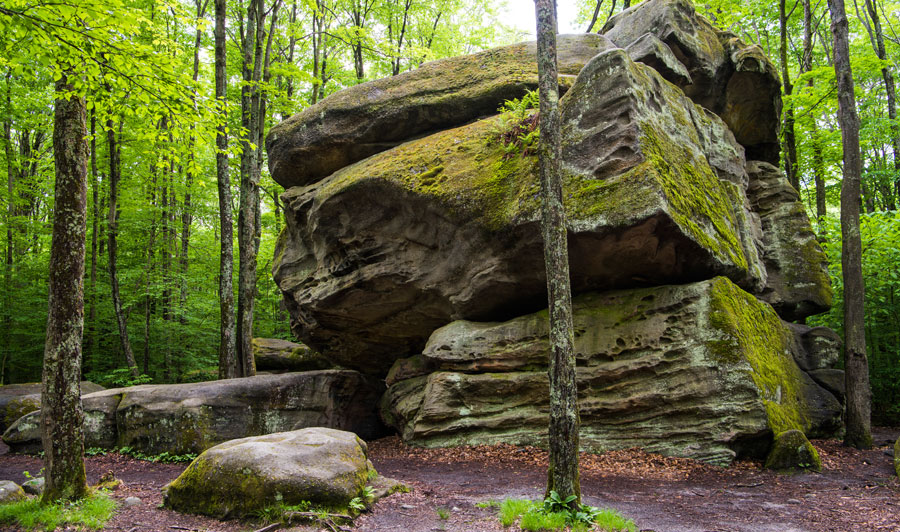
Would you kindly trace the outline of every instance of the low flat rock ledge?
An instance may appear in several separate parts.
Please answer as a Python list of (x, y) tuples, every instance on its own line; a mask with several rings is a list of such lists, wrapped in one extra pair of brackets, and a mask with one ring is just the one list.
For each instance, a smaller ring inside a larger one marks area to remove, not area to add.
[(278, 504), (293, 505), (306, 501), (315, 505), (345, 511), (351, 499), (361, 495), (369, 479), (378, 476), (368, 459), (366, 443), (353, 433), (326, 428), (315, 427), (233, 440), (214, 446), (198, 456), (182, 474), (164, 488), (163, 506), (178, 511), (208, 515), (219, 518), (240, 518)]
[[(41, 402), (42, 384), (38, 383), (27, 383), (0, 385), (0, 434), (22, 416), (40, 409)], [(82, 396), (104, 390), (104, 387), (89, 381), (81, 381)]]
[[(108, 390), (84, 396), (85, 426), (85, 447), (108, 448), (127, 446), (147, 454), (167, 452), (174, 454), (199, 453), (212, 446), (233, 439), (316, 426), (353, 431), (364, 438), (383, 436), (383, 426), (378, 419), (375, 406), (384, 389), (382, 384), (351, 370), (323, 370), (260, 376), (198, 383), (165, 385), (146, 385)], [(3, 435), (4, 442), (15, 452), (38, 452), (41, 448), (38, 411), (18, 419)]]
[[(793, 361), (794, 336), (773, 310), (722, 277), (694, 284), (586, 294), (574, 298), (574, 315), (582, 447), (596, 452), (637, 446), (646, 450), (726, 465), (739, 455), (766, 456), (774, 434), (793, 428), (812, 434), (834, 431), (840, 426), (841, 404), (828, 392), (817, 385)], [(454, 322), (434, 332), (421, 355), (397, 362), (388, 376), (389, 389), (382, 401), (382, 415), (387, 423), (397, 428), (405, 442), (425, 447), (502, 443), (546, 445), (546, 420), (548, 415), (547, 352), (547, 312), (543, 311), (500, 323)]]

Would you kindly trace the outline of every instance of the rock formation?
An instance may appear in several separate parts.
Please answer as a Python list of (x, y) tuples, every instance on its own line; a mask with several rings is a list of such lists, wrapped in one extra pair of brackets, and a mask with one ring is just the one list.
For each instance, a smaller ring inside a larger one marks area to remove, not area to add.
[[(562, 36), (560, 44), (565, 96), (561, 99), (562, 161), (573, 291), (579, 296), (582, 440), (587, 448), (606, 449), (633, 445), (725, 464), (739, 453), (765, 454), (775, 432), (793, 428), (820, 435), (838, 429), (840, 405), (826, 383), (834, 380), (830, 357), (780, 320), (798, 320), (831, 306), (831, 290), (824, 259), (798, 197), (777, 168), (781, 86), (775, 69), (759, 49), (714, 28), (685, 0), (647, 0), (611, 19), (600, 35)], [(539, 222), (539, 188), (536, 157), (507, 146), (501, 138), (510, 118), (490, 116), (505, 99), (520, 96), (534, 85), (533, 44), (522, 44), (428, 64), (417, 70), (338, 92), (275, 127), (267, 140), (270, 170), (285, 190), (286, 227), (277, 241), (273, 270), (298, 338), (341, 366), (386, 378), (390, 388), (382, 402), (382, 414), (409, 442), (426, 445), (511, 441), (541, 443), (546, 428), (546, 342), (539, 338), (546, 300)], [(715, 305), (735, 307), (723, 315)]]
[[(150, 455), (168, 452), (174, 454), (198, 453), (216, 444), (233, 439), (316, 426), (348, 430), (367, 438), (380, 436), (383, 430), (373, 407), (384, 388), (353, 370), (326, 370), (260, 376), (199, 383), (164, 385), (144, 385), (102, 391), (84, 396), (85, 428), (85, 447), (111, 448), (127, 446)], [(3, 435), (4, 442), (15, 452), (35, 452), (41, 449), (38, 411), (18, 419)]]

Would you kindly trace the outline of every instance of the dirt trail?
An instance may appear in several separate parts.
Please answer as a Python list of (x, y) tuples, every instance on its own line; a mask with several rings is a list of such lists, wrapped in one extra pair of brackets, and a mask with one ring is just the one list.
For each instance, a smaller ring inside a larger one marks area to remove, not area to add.
[[(846, 448), (835, 441), (813, 441), (824, 461), (823, 473), (784, 475), (762, 470), (759, 463), (742, 461), (727, 469), (632, 450), (582, 456), (582, 484), (585, 501), (596, 506), (612, 507), (634, 520), (642, 531), (668, 532), (900, 532), (900, 481), (894, 476), (889, 444), (900, 435), (899, 429), (877, 429), (875, 450), (862, 451)], [(357, 519), (353, 530), (419, 532), (490, 532), (502, 530), (493, 510), (475, 505), (508, 497), (537, 499), (543, 496), (546, 471), (546, 453), (538, 449), (503, 446), (428, 450), (405, 447), (395, 436), (370, 443), (370, 456), (381, 474), (404, 481), (414, 489), (411, 493), (395, 495), (378, 503), (374, 510)], [(127, 532), (168, 532), (189, 531), (232, 532), (253, 530), (257, 523), (223, 522), (204, 517), (184, 515), (162, 509), (160, 488), (183, 471), (185, 464), (163, 464), (139, 461), (115, 453), (86, 459), (89, 479), (93, 483), (104, 473), (111, 470), (125, 484), (112, 495), (121, 501), (132, 495), (142, 499), (139, 505), (121, 508), (105, 530)], [(37, 473), (42, 466), (39, 458), (3, 453), (0, 457), (0, 479), (24, 482), (23, 470)], [(294, 527), (294, 532), (318, 530), (312, 527)]]

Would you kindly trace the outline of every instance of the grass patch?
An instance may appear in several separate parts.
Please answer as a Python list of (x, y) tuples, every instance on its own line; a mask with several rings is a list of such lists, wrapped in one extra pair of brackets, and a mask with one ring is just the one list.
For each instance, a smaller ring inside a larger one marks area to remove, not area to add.
[(602, 509), (594, 515), (594, 523), (600, 530), (604, 531), (613, 532), (620, 531), (637, 532), (637, 528), (633, 520), (626, 518), (616, 511), (611, 509)]
[(436, 512), (439, 519), (442, 520), (448, 520), (450, 516), (450, 513), (448, 509), (438, 507), (440, 508), (436, 508)]
[(565, 528), (567, 524), (567, 513), (562, 512), (544, 513), (537, 509), (533, 509), (524, 514), (521, 519), (520, 526), (523, 530), (532, 531), (541, 531), (546, 530), (548, 531), (561, 530)]
[(35, 498), (10, 504), (0, 505), (0, 523), (19, 525), (27, 530), (39, 530), (52, 531), (63, 525), (67, 525), (83, 528), (98, 530), (104, 527), (107, 521), (111, 518), (116, 507), (116, 503), (104, 493), (98, 492), (89, 497), (78, 501), (41, 506), (39, 499)]
[(512, 525), (518, 518), (536, 506), (535, 502), (529, 500), (519, 499), (506, 499), (500, 504), (499, 511), (499, 517), (502, 525), (505, 527)]
[[(502, 525), (508, 527), (519, 521), (519, 528), (529, 531), (557, 531), (570, 530), (574, 532), (596, 531), (601, 532), (638, 532), (637, 525), (613, 509), (601, 509), (582, 504), (578, 509), (566, 510), (557, 496), (541, 501), (535, 501), (519, 499), (506, 499), (500, 503), (498, 515)], [(490, 501), (481, 507), (497, 505), (496, 501)]]

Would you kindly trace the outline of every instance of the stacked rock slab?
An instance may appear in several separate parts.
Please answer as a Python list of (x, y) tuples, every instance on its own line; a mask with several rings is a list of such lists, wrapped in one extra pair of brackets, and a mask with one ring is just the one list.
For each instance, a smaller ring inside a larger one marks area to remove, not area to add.
[[(636, 446), (723, 463), (743, 452), (764, 453), (774, 431), (797, 428), (816, 435), (837, 429), (840, 403), (794, 362), (803, 343), (780, 319), (800, 319), (830, 306), (830, 288), (824, 259), (797, 198), (776, 167), (780, 94), (777, 73), (758, 49), (714, 28), (685, 0), (647, 0), (611, 20), (603, 35), (567, 36), (560, 39), (569, 79), (561, 102), (562, 162), (572, 285), (585, 315), (603, 314), (609, 301), (596, 293), (612, 290), (626, 301), (637, 293), (671, 301), (670, 324), (650, 320), (586, 321), (582, 335), (607, 335), (626, 344), (599, 343), (581, 354), (582, 433), (588, 446), (598, 449)], [(536, 156), (511, 153), (498, 137), (510, 124), (490, 113), (493, 92), (460, 87), (459, 76), (470, 76), (474, 88), (490, 85), (487, 76), (514, 92), (534, 85), (506, 83), (512, 70), (533, 76), (533, 45), (517, 45), (477, 55), (441, 61), (440, 68), (454, 75), (436, 76), (433, 66), (339, 92), (274, 128), (268, 140), (270, 169), (285, 190), (286, 226), (276, 245), (273, 273), (290, 310), (294, 335), (339, 365), (389, 379), (382, 414), (411, 443), (431, 445), (509, 441), (540, 443), (546, 430), (545, 344), (519, 330), (522, 319), (534, 326), (546, 304)], [(476, 362), (447, 361), (429, 350), (439, 336), (466, 335), (468, 327), (509, 330), (485, 340)], [(725, 330), (694, 325), (712, 320), (709, 305), (720, 287), (750, 310), (735, 313)], [(604, 381), (625, 400), (610, 405)], [(680, 348), (674, 348), (669, 324), (681, 331)], [(399, 127), (396, 117), (427, 117), (410, 121), (410, 128)], [(755, 328), (763, 317), (766, 337), (760, 342)], [(767, 370), (748, 370), (763, 359)], [(356, 114), (352, 123), (344, 123), (351, 107)], [(745, 352), (753, 344), (762, 354)]]
[[(198, 453), (214, 445), (232, 439), (311, 427), (326, 427), (352, 431), (366, 438), (381, 436), (383, 428), (373, 408), (384, 387), (355, 371), (343, 370), (325, 370), (259, 376), (201, 383), (165, 385), (146, 385), (107, 390), (83, 396), (86, 447), (112, 448), (126, 446), (148, 454), (167, 452), (174, 454)], [(39, 411), (18, 419), (3, 435), (4, 442), (15, 452), (34, 452), (40, 450)]]
[[(811, 434), (832, 433), (840, 424), (841, 405), (798, 367), (793, 358), (794, 336), (773, 310), (722, 277), (699, 283), (579, 295), (573, 302), (582, 447), (597, 451), (637, 446), (666, 454), (691, 457), (715, 463), (729, 463), (737, 453), (765, 454), (772, 431), (799, 429)], [(492, 443), (546, 444), (548, 408), (547, 354), (549, 349), (547, 312), (543, 311), (500, 323), (454, 322), (434, 332), (421, 355), (396, 362), (388, 378), (389, 389), (382, 401), (383, 417), (398, 429), (405, 440), (428, 446)]]

